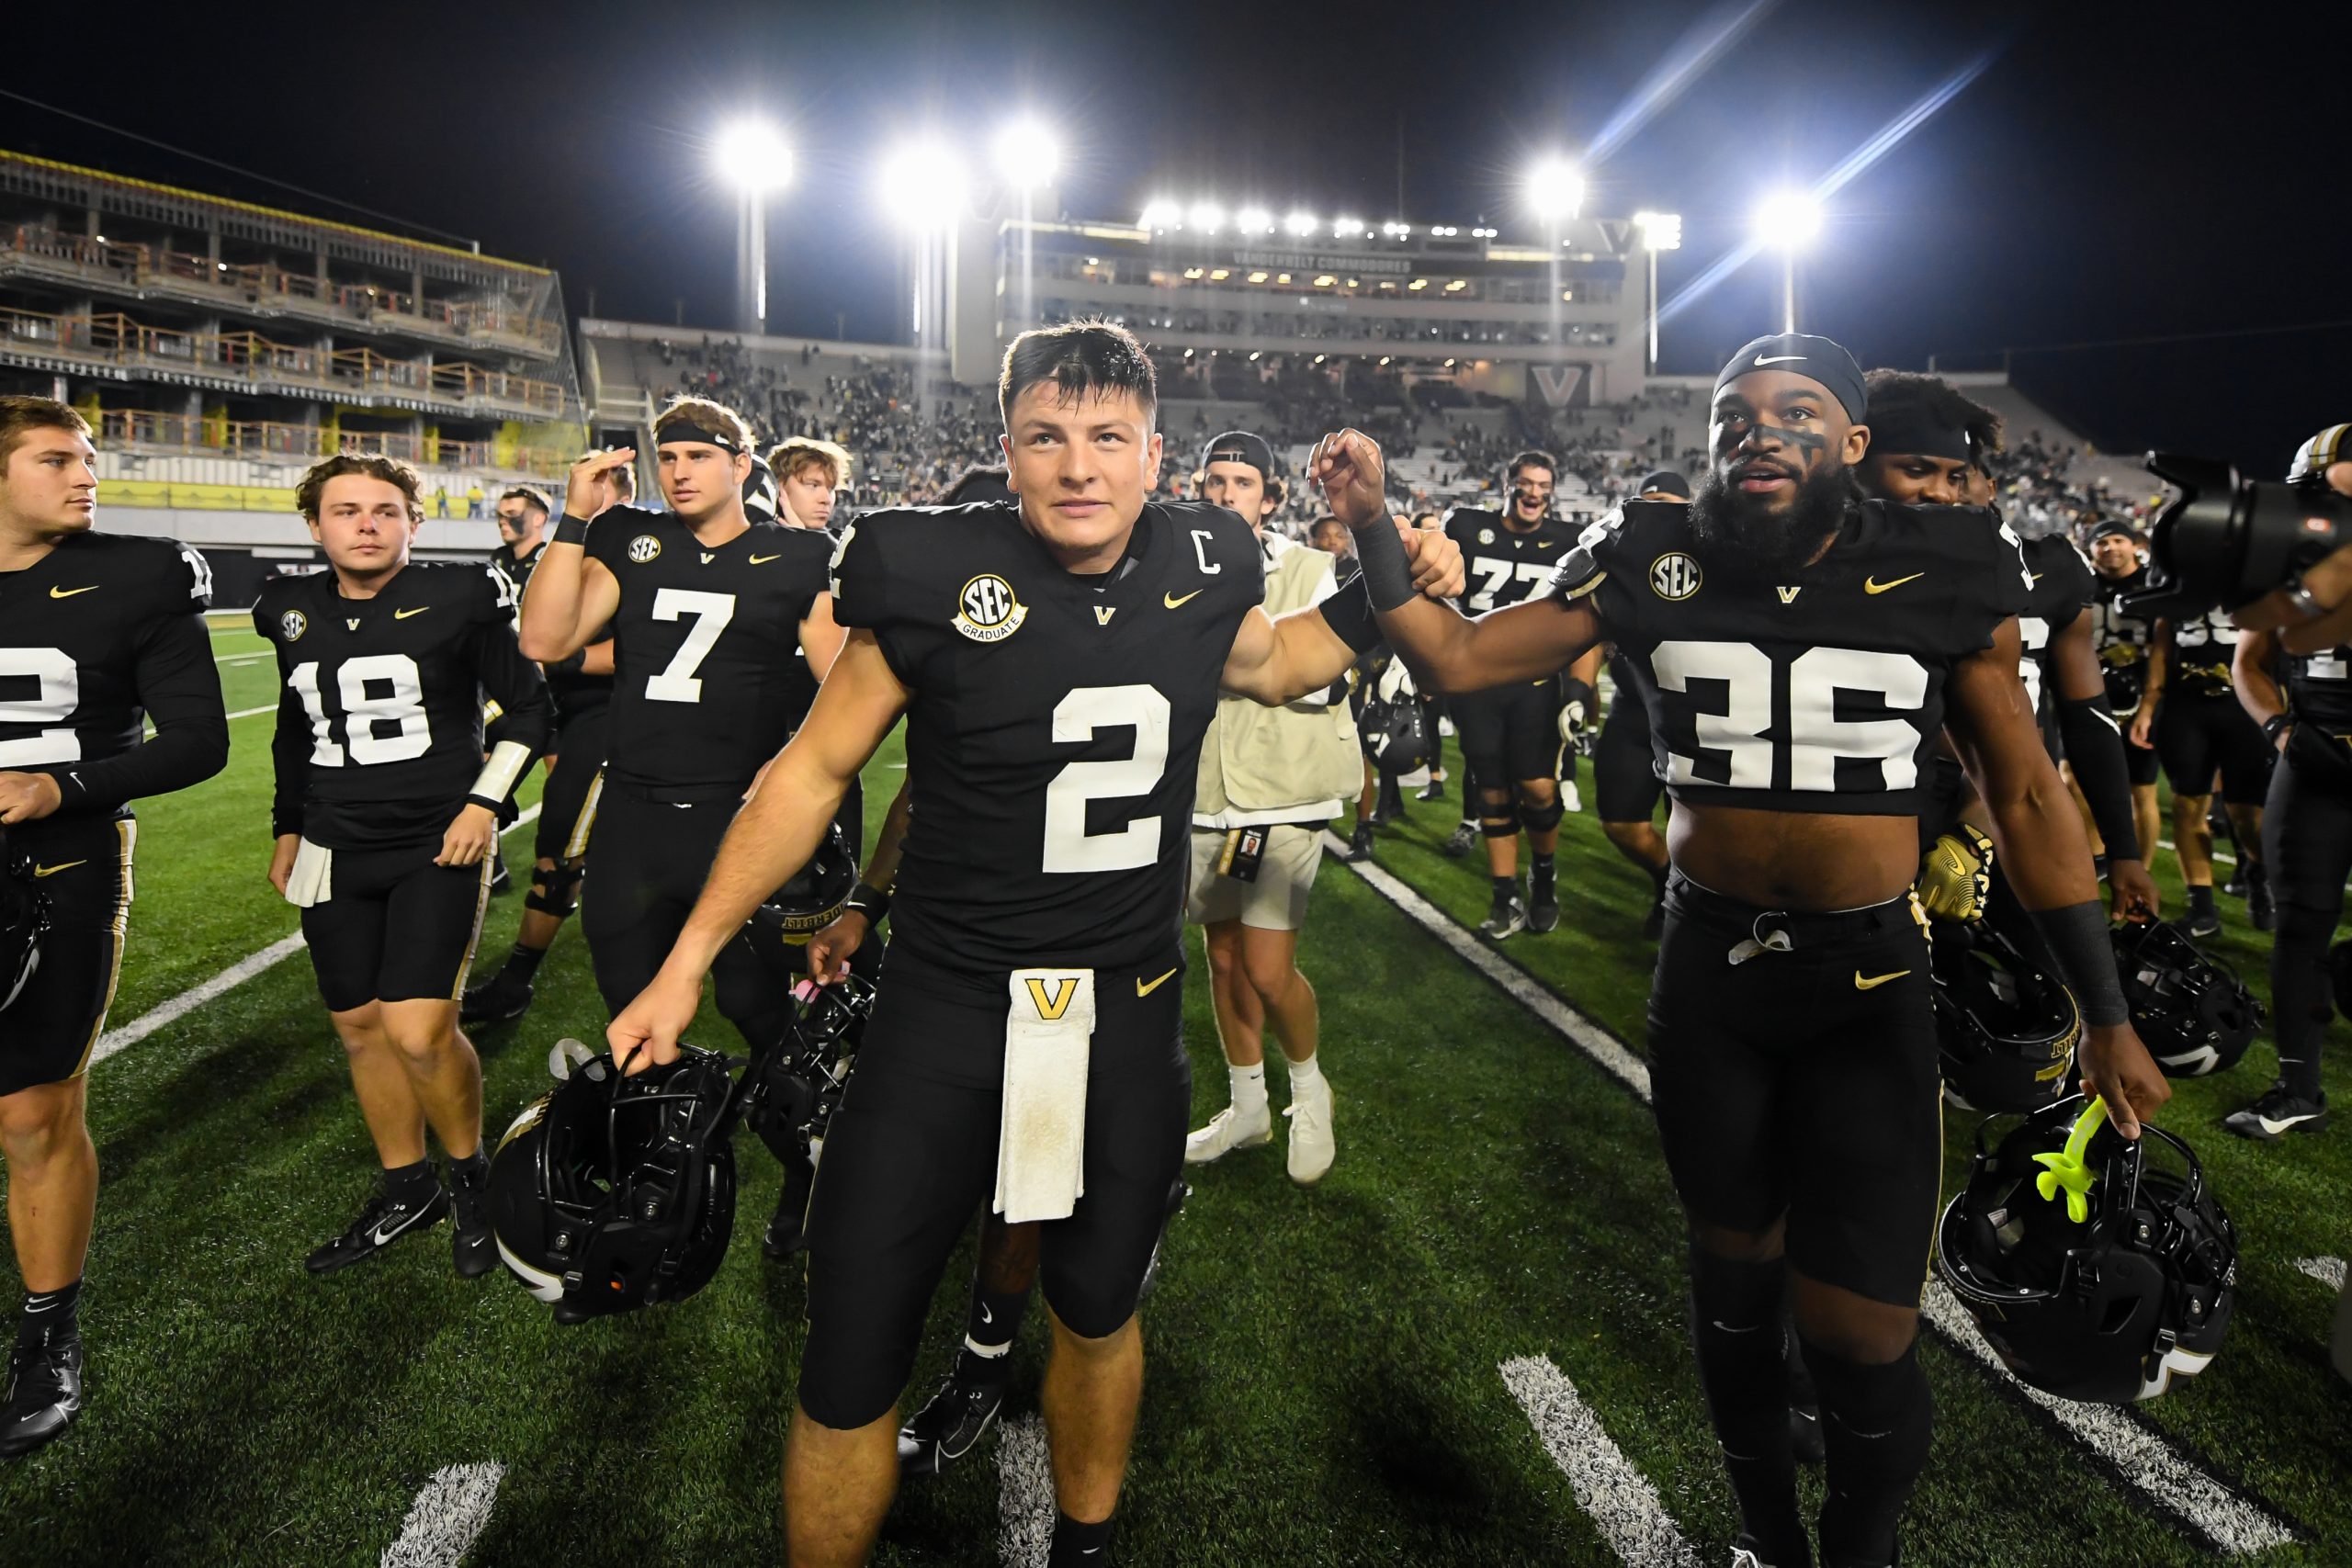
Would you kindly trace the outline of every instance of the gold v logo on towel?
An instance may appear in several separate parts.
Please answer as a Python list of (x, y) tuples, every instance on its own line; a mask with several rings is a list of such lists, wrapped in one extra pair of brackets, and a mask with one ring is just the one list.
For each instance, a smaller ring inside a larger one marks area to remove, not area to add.
[(1026, 979), (1025, 983), (1039, 1015), (1046, 1021), (1059, 1021), (1075, 996), (1079, 981), (1073, 976), (1066, 976), (1059, 980), (1057, 993), (1049, 1001), (1045, 982), (1034, 976)]

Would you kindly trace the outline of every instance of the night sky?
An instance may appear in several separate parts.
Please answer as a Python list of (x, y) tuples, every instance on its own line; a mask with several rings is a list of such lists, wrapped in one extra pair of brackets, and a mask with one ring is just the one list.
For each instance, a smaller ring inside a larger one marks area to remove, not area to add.
[[(1539, 152), (1583, 152), (1673, 49), (1742, 6), (1112, 6), (356, 5), (276, 7), (134, 7), (135, 28), (0, 59), (0, 87), (560, 270), (570, 310), (726, 325), (730, 306), (734, 206), (707, 173), (707, 140), (732, 115), (756, 109), (782, 121), (799, 156), (797, 182), (774, 207), (772, 328), (876, 338), (891, 331), (896, 243), (871, 188), (887, 146), (932, 127), (983, 154), (994, 128), (1024, 107), (1061, 126), (1069, 150), (1061, 202), (1070, 214), (1130, 219), (1156, 193), (1384, 218), (1406, 219), (1530, 230), (1515, 201), (1518, 172)], [(1992, 64), (1935, 117), (1830, 199), (1828, 228), (1801, 273), (1803, 324), (1844, 340), (1866, 365), (1996, 368), (2008, 348), (2015, 379), (2111, 450), (2165, 446), (2225, 456), (2274, 478), (2303, 435), (2352, 413), (2343, 117), (2352, 64), (2305, 7), (1920, 4), (1779, 0), (1702, 74), (1589, 170), (1588, 213), (1679, 210), (1686, 245), (1664, 268), (1667, 297), (1745, 237), (1750, 207), (1768, 187), (1813, 182), (1971, 59), (1996, 51)], [(0, 98), (0, 145), (336, 217), (322, 204)], [(1665, 369), (1707, 372), (1777, 314), (1778, 264), (1759, 258), (1667, 324)], [(2191, 335), (2188, 342), (2052, 350), (2053, 345)]]

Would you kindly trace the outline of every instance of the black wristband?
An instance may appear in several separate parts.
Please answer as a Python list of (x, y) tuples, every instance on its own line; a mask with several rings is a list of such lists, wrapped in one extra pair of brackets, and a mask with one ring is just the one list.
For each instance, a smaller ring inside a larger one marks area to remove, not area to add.
[(1382, 637), (1362, 573), (1353, 576), (1317, 607), (1332, 631), (1359, 657), (1380, 644)]
[(559, 517), (552, 537), (554, 543), (584, 545), (590, 525), (587, 521), (567, 512)]
[(2283, 711), (2264, 721), (2262, 728), (2265, 738), (2275, 746), (2279, 737), (2293, 722), (2291, 716)]
[(2112, 942), (2105, 913), (2096, 899), (2055, 909), (2031, 911), (2033, 920), (2058, 964), (2063, 978), (2077, 996), (2086, 1025), (2107, 1028), (2130, 1022), (2130, 1014), (2117, 972)]
[(1391, 611), (1411, 602), (1417, 593), (1412, 582), (1411, 564), (1392, 520), (1382, 514), (1374, 525), (1353, 532), (1362, 575), (1374, 611)]
[(861, 881), (844, 901), (844, 908), (861, 913), (868, 919), (870, 925), (878, 923), (888, 915), (891, 895), (886, 890), (876, 889)]

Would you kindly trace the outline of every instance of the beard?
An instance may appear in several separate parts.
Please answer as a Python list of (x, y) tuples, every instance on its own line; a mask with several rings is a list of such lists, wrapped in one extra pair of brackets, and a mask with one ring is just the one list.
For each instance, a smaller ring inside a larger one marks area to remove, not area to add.
[(1731, 564), (1757, 577), (1784, 576), (1809, 562), (1838, 529), (1849, 508), (1860, 496), (1849, 468), (1832, 465), (1798, 479), (1794, 493), (1786, 506), (1774, 510), (1766, 499), (1739, 491), (1712, 466), (1699, 481), (1690, 505), (1694, 538), (1722, 552)]

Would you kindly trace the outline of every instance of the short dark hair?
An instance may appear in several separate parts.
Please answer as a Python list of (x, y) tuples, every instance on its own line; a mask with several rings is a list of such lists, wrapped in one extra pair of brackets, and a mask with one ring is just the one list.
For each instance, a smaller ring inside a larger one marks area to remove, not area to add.
[(1053, 382), (1066, 400), (1120, 392), (1132, 393), (1143, 405), (1148, 429), (1156, 419), (1157, 397), (1156, 377), (1149, 357), (1137, 339), (1123, 326), (1096, 318), (1023, 332), (1012, 342), (1004, 355), (999, 386), (1000, 412), (1009, 430), (1011, 407), (1022, 392), (1042, 382)]
[(498, 504), (509, 500), (521, 500), (528, 509), (537, 513), (543, 518), (551, 514), (551, 505), (546, 494), (533, 486), (515, 486), (505, 491), (497, 499)]
[(1009, 486), (1008, 471), (1004, 467), (975, 466), (965, 470), (940, 497), (942, 505), (957, 505), (1015, 499)]
[(401, 460), (381, 455), (340, 453), (312, 465), (300, 479), (296, 491), (298, 513), (311, 524), (319, 521), (325, 486), (333, 478), (355, 475), (377, 479), (391, 484), (401, 492), (411, 522), (422, 522), (421, 480), (417, 471)]
[(1910, 416), (1910, 423), (1926, 423), (1946, 429), (1962, 429), (1967, 434), (1972, 452), (1980, 456), (2003, 450), (2003, 416), (1964, 395), (1948, 381), (1930, 374), (1879, 368), (1867, 372), (1864, 381), (1871, 423), (1883, 418), (1892, 426), (1899, 416)]
[(1556, 477), (1558, 470), (1558, 460), (1548, 451), (1531, 448), (1521, 452), (1512, 457), (1506, 470), (1506, 480), (1515, 480), (1522, 469), (1531, 467), (1541, 468)]
[(62, 400), (29, 395), (0, 396), (0, 466), (4, 466), (17, 446), (35, 430), (46, 428), (63, 430), (88, 439), (95, 438), (92, 427), (84, 414)]

